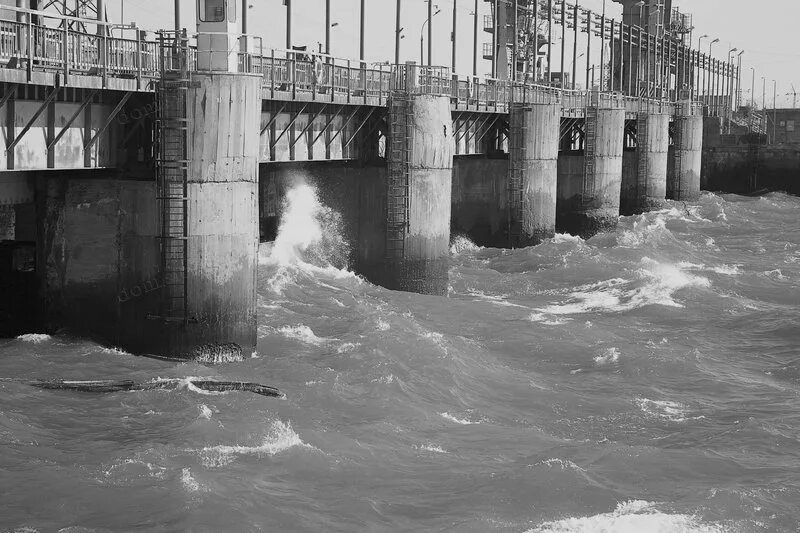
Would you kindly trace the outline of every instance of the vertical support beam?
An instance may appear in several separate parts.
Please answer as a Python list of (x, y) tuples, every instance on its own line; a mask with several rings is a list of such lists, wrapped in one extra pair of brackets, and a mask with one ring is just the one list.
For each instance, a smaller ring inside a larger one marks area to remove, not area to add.
[[(16, 126), (15, 128), (16, 112), (15, 105), (16, 101), (17, 91), (16, 87), (12, 88), (6, 85), (6, 91), (15, 91), (6, 102), (6, 141), (7, 145), (16, 138)], [(6, 156), (7, 160), (7, 170), (15, 170), (15, 149), (7, 152)]]
[(552, 18), (553, 10), (553, 0), (548, 0), (548, 36), (547, 59), (548, 64), (547, 67), (547, 84), (550, 84), (552, 80), (552, 36), (553, 16)]
[(592, 66), (591, 51), (592, 18), (592, 13), (590, 10), (586, 10), (587, 34), (586, 57), (586, 84), (585, 86), (587, 91), (593, 89), (590, 85), (590, 71)]
[(330, 55), (331, 51), (331, 9), (330, 0), (325, 0), (325, 54)]
[(514, 12), (513, 17), (513, 27), (512, 60), (512, 64), (511, 81), (517, 81), (518, 61), (518, 50), (519, 32), (518, 19), (519, 9), (518, 0), (513, 0), (513, 8)]
[(46, 133), (47, 145), (47, 168), (51, 169), (55, 167), (55, 149), (53, 141), (54, 141), (56, 133), (55, 132), (56, 101), (54, 100), (48, 104), (48, 108), (46, 114), (46, 119), (47, 129)]
[(497, 60), (499, 53), (498, 48), (499, 18), (499, 0), (493, 0), (493, 16), (492, 51), (491, 76), (493, 78), (497, 78), (498, 73), (497, 64)]
[(93, 145), (87, 146), (89, 140), (93, 138), (92, 119), (92, 101), (86, 107), (84, 111), (84, 140), (83, 144), (84, 160), (84, 168), (90, 168), (92, 163), (91, 152), (95, 149)]
[(561, 39), (560, 62), (560, 68), (562, 75), (560, 86), (562, 90), (566, 87), (563, 79), (565, 71), (565, 49), (566, 45), (565, 41), (566, 33), (566, 0), (561, 0)]
[(432, 67), (432, 46), (433, 32), (432, 28), (433, 22), (433, 7), (432, 0), (428, 0), (428, 25), (427, 30), (428, 34), (427, 45), (427, 65)]
[(579, 28), (579, 8), (576, 2), (573, 8), (573, 34), (573, 46), (572, 69), (572, 90), (576, 90), (577, 66), (577, 55)]

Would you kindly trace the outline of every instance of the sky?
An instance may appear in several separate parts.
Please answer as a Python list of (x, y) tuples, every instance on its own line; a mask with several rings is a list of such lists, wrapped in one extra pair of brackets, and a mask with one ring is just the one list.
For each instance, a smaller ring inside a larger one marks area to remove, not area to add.
[[(745, 49), (742, 59), (742, 79), (743, 101), (750, 98), (753, 72), (755, 68), (755, 97), (759, 102), (762, 98), (764, 84), (762, 77), (766, 78), (767, 108), (772, 106), (773, 80), (777, 80), (778, 106), (792, 106), (791, 83), (800, 91), (800, 40), (797, 35), (800, 24), (800, 0), (675, 0), (675, 6), (694, 15), (694, 44), (700, 35), (705, 34), (721, 39), (714, 49), (715, 56), (723, 60), (731, 48)], [(451, 62), (450, 36), (454, 1), (457, 8), (457, 71), (471, 75), (472, 65), (474, 0), (432, 0), (442, 12), (433, 18), (433, 64), (450, 66)], [(395, 0), (366, 0), (366, 62), (379, 62), (394, 59)], [(332, 23), (339, 23), (331, 29), (331, 54), (339, 57), (358, 59), (360, 0), (332, 0)], [(155, 29), (173, 26), (173, 0), (106, 0), (109, 18), (119, 21), (123, 5), (125, 23), (135, 19), (140, 27)], [(249, 33), (262, 35), (265, 48), (285, 48), (285, 8), (282, 0), (246, 0), (249, 5)], [(315, 48), (325, 40), (324, 0), (293, 0), (293, 44)], [(401, 60), (419, 60), (421, 27), (427, 16), (427, 0), (402, 0), (403, 14), (401, 21), (404, 37), (401, 42)], [(482, 42), (490, 42), (491, 35), (482, 31), (482, 15), (489, 12), (490, 4), (479, 0), (479, 74), (487, 73), (491, 66), (480, 58)], [(182, 26), (195, 31), (196, 0), (181, 0)], [(579, 0), (580, 6), (601, 12), (604, 0)], [(608, 15), (618, 19), (621, 12), (620, 5), (607, 0), (606, 7)], [(586, 68), (585, 57), (579, 61), (579, 71)], [(702, 47), (706, 53), (710, 39), (704, 39)]]

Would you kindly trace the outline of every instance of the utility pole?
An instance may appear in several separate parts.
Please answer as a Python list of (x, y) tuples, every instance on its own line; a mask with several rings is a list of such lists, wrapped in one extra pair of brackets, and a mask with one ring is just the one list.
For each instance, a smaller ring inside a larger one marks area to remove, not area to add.
[(777, 81), (773, 79), (773, 130), (772, 143), (774, 144), (776, 140), (776, 132), (777, 110), (777, 106), (776, 102), (777, 96)]
[(325, 0), (325, 54), (330, 55), (331, 47), (331, 9), (330, 0)]
[(478, 46), (478, 12), (479, 0), (475, 0), (474, 5), (474, 13), (473, 54), (473, 76), (477, 76), (477, 68)]
[(432, 40), (432, 19), (433, 15), (432, 10), (433, 9), (432, 0), (428, 0), (428, 29), (427, 58), (427, 62), (428, 66), (432, 66), (432, 48), (431, 44)]
[(292, 38), (291, 34), (292, 28), (292, 8), (291, 4), (292, 0), (285, 0), (286, 4), (286, 49), (291, 51), (292, 45)]
[(399, 66), (400, 60), (400, 45), (401, 35), (400, 37), (401, 29), (400, 23), (401, 9), (401, 0), (396, 0), (396, 27), (395, 32), (396, 36), (395, 41), (395, 64)]
[(181, 7), (180, 9), (181, 0), (175, 0), (174, 5), (174, 28), (176, 35), (180, 33), (181, 27), (180, 19), (181, 17)]
[(367, 66), (364, 64), (365, 60), (365, 0), (361, 0), (360, 7), (360, 61), (363, 67)]

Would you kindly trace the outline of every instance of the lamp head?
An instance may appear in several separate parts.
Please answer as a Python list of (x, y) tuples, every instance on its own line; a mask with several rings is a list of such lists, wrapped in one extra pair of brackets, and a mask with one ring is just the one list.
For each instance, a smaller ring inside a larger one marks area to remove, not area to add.
[(721, 39), (717, 38), (712, 41), (711, 40), (711, 44), (714, 44), (720, 42), (720, 40)]

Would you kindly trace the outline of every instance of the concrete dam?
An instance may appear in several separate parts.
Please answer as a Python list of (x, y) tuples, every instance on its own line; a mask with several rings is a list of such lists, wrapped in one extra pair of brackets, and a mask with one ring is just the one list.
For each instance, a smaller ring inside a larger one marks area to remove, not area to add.
[[(451, 235), (464, 234), (480, 245), (524, 248), (563, 232), (587, 237), (616, 226), (618, 217), (658, 208), (666, 199), (692, 201), (700, 195), (704, 129), (723, 118), (730, 105), (735, 66), (694, 50), (678, 33), (648, 33), (632, 19), (634, 10), (627, 6), (622, 23), (565, 2), (532, 1), (524, 15), (548, 21), (549, 31), (584, 33), (588, 46), (602, 47), (604, 72), (599, 83), (580, 88), (548, 73), (547, 81), (507, 72), (508, 13), (495, 11), (493, 77), (459, 74), (451, 67), (406, 63), (368, 64), (361, 59), (344, 59), (304, 50), (268, 50), (227, 15), (222, 1), (212, 21), (199, 16), (196, 34), (179, 29), (151, 34), (131, 27), (117, 35), (101, 15), (94, 21), (46, 11), (34, 0), (3, 8), (11, 14), (1, 25), (12, 38), (2, 41), (0, 104), (5, 145), (0, 176), (0, 231), (5, 323), (0, 334), (65, 329), (135, 353), (188, 356), (198, 347), (234, 342), (248, 355), (256, 350), (258, 245), (274, 237), (287, 189), (300, 178), (316, 186), (322, 201), (342, 215), (353, 270), (372, 282), (394, 290), (446, 295)], [(700, 84), (701, 72), (715, 83)], [(548, 43), (547, 56), (560, 53)]]

